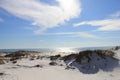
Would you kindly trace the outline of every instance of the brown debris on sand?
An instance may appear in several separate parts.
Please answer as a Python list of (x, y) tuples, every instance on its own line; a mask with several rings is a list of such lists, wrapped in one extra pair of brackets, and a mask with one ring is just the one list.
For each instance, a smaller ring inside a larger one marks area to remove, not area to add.
[(2, 56), (0, 56), (0, 64), (5, 64), (4, 57)]

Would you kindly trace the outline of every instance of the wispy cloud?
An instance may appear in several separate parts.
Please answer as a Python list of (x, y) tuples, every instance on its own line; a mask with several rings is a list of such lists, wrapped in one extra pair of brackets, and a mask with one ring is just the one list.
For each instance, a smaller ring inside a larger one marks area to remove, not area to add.
[(0, 17), (0, 22), (4, 22), (5, 21), (1, 18)]
[(84, 21), (77, 23), (73, 24), (74, 27), (79, 27), (85, 25), (95, 26), (99, 28), (98, 29), (94, 31), (119, 31), (120, 29), (120, 17), (119, 19), (120, 15), (120, 12), (116, 12), (118, 13), (112, 15), (113, 17), (108, 19), (98, 20)]
[(60, 35), (68, 37), (78, 37), (91, 38), (98, 38), (96, 36), (90, 33), (84, 32), (60, 32), (56, 33), (44, 33), (40, 35)]
[(87, 40), (89, 41), (71, 41), (61, 42), (60, 45), (66, 47), (70, 47), (74, 48), (79, 47), (94, 47), (107, 46), (105, 45), (110, 46), (115, 46), (119, 44), (119, 42), (116, 43), (107, 41), (103, 42), (100, 41), (96, 42), (97, 41), (93, 41)]
[(61, 24), (63, 24), (67, 21), (68, 21), (73, 18), (77, 17), (80, 14), (81, 10), (81, 6), (79, 0), (54, 0), (60, 5), (54, 6), (56, 5), (51, 5), (44, 3), (39, 0), (23, 0), (25, 1), (19, 0), (0, 0), (0, 7), (4, 9), (15, 16), (16, 16), (25, 20), (27, 20), (33, 23), (31, 24), (39, 27), (39, 30), (35, 31), (37, 33), (41, 33), (45, 31), (46, 29), (56, 27)]
[(115, 14), (109, 15), (112, 17), (120, 17), (120, 11), (116, 12)]
[(99, 31), (115, 31), (120, 30), (120, 19), (106, 19), (104, 20), (97, 20), (89, 21), (85, 21), (78, 23), (74, 24), (75, 27), (79, 27), (83, 25), (88, 25), (100, 27), (96, 30)]

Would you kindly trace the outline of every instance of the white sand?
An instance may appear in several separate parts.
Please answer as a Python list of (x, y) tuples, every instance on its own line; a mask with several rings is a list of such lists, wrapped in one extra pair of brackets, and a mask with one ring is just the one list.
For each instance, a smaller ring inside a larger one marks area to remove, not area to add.
[[(66, 67), (65, 64), (62, 62), (58, 62), (60, 63), (65, 65), (62, 66), (58, 66), (60, 65), (54, 66), (50, 66), (49, 64), (50, 60), (46, 59), (40, 60), (35, 60), (31, 61), (28, 59), (22, 59), (17, 62), (17, 64), (8, 63), (3, 65), (0, 65), (0, 73), (3, 72), (6, 74), (2, 76), (0, 76), (0, 80), (120, 80), (120, 66), (119, 66), (116, 68), (111, 72), (105, 72), (100, 70), (98, 73), (92, 74), (84, 74), (80, 72), (78, 71), (80, 70), (75, 69), (71, 70), (73, 69), (66, 70), (65, 67)], [(42, 68), (38, 67), (39, 68), (35, 67), (32, 67), (38, 64), (39, 64), (43, 66)], [(119, 54), (120, 56), (120, 50), (116, 52), (118, 56), (119, 57), (120, 57)], [(20, 66), (17, 66), (18, 65)]]
[(77, 70), (65, 70), (65, 66), (49, 66), (49, 64), (50, 60), (35, 60), (31, 61), (27, 59), (24, 59), (20, 61), (19, 60), (17, 64), (27, 66), (33, 66), (39, 64), (43, 65), (43, 68), (37, 68), (33, 67), (33, 68), (22, 67), (18, 67), (15, 65), (11, 63), (6, 64), (4, 65), (0, 65), (0, 72), (5, 72), (6, 74), (5, 76), (1, 76), (0, 79), (1, 80), (120, 80), (120, 67), (116, 68), (115, 70), (111, 72), (107, 72), (99, 71), (98, 73), (94, 74), (84, 74), (80, 72)]

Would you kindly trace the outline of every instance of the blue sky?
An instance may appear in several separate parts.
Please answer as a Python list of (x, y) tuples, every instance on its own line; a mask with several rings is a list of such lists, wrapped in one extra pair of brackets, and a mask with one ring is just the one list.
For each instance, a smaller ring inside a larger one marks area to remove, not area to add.
[(6, 48), (44, 48), (65, 47), (84, 47), (105, 46), (113, 46), (120, 45), (120, 5), (119, 7), (120, 0), (23, 0), (25, 1), (19, 0), (0, 0), (0, 47), (1, 49)]

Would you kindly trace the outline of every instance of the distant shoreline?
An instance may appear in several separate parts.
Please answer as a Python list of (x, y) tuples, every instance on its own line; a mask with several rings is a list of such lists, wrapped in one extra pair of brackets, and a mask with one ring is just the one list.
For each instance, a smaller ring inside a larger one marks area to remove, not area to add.
[[(30, 51), (35, 51), (44, 53), (45, 52), (58, 52), (56, 51), (60, 48), (22, 48), (24, 49), (20, 48), (22, 49), (0, 49), (0, 52), (13, 52), (21, 50)], [(116, 46), (106, 46), (102, 47), (88, 47), (74, 48), (69, 48), (75, 51), (86, 50), (90, 50), (103, 49), (104, 50), (105, 49), (109, 49), (114, 47)]]

